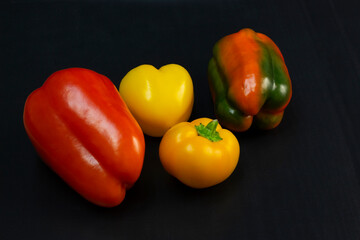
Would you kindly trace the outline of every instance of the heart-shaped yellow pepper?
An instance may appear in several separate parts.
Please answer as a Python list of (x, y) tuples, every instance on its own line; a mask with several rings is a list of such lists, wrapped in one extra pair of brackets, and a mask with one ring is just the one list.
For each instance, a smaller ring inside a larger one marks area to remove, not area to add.
[(138, 122), (145, 134), (156, 137), (163, 136), (165, 132), (177, 123), (187, 121), (189, 118), (192, 110), (194, 99), (192, 79), (186, 69), (179, 65), (175, 64), (169, 64), (157, 69), (151, 65), (141, 65), (128, 72), (121, 82), (119, 88), (119, 92), (133, 115)]

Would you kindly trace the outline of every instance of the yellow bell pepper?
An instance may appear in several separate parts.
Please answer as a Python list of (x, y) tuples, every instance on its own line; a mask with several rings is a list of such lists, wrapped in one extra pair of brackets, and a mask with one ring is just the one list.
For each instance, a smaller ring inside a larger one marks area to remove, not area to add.
[(204, 188), (216, 185), (229, 177), (232, 173), (237, 165), (240, 153), (240, 147), (236, 137), (228, 130), (222, 129), (217, 120), (212, 120), (208, 118), (202, 118), (189, 122), (183, 122), (176, 125), (166, 132), (161, 141), (159, 149), (159, 153), (161, 162), (166, 171), (186, 185), (195, 188)]
[(121, 82), (119, 88), (119, 92), (133, 115), (141, 127), (144, 133), (151, 136), (158, 137), (163, 136), (166, 131), (174, 125), (188, 120), (192, 110), (194, 99), (192, 79), (186, 69), (179, 65), (175, 64), (169, 64), (157, 69), (151, 65), (141, 65), (128, 72)]

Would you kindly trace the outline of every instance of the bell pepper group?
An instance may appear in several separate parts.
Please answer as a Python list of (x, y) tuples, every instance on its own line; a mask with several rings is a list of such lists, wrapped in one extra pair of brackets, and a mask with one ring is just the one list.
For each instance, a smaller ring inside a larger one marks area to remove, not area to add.
[(139, 177), (142, 169), (145, 151), (145, 142), (143, 132), (154, 137), (162, 137), (159, 148), (160, 161), (167, 172), (186, 185), (195, 188), (206, 188), (221, 183), (231, 175), (238, 163), (240, 152), (240, 145), (231, 131), (246, 131), (254, 123), (260, 129), (272, 129), (279, 125), (283, 117), (284, 111), (292, 96), (291, 80), (281, 52), (274, 42), (267, 36), (249, 29), (243, 29), (236, 33), (226, 36), (218, 41), (213, 48), (213, 55), (208, 66), (208, 79), (217, 119), (201, 118), (186, 123), (191, 114), (194, 101), (193, 82), (186, 69), (176, 64), (170, 64), (157, 69), (150, 65), (142, 65), (129, 71), (122, 80), (118, 90), (108, 78), (96, 72), (82, 68), (71, 68), (58, 71), (52, 74), (41, 87), (30, 94), (25, 103), (23, 118), (25, 129), (34, 147), (45, 163), (76, 191), (86, 199), (99, 206), (112, 207), (122, 203), (127, 189), (132, 187)]
[(217, 42), (213, 49), (213, 56), (209, 62), (208, 71), (208, 77), (210, 88), (214, 103), (214, 109), (217, 117), (222, 125), (234, 131), (245, 131), (249, 129), (253, 122), (259, 129), (272, 129), (279, 125), (282, 119), (285, 109), (289, 102), (292, 95), (292, 90), (290, 77), (282, 55), (279, 49), (271, 39), (262, 33), (257, 33), (250, 29), (243, 29), (238, 32), (224, 37)]
[(78, 68), (71, 68), (55, 72), (47, 79), (43, 86), (30, 94), (26, 101), (23, 118), (26, 131), (35, 148), (45, 163), (76, 191), (89, 201), (101, 206), (112, 207), (121, 203), (124, 199), (126, 190), (130, 188), (138, 178), (142, 170), (145, 147), (144, 136), (138, 124), (131, 114), (114, 85), (107, 77), (90, 70)]

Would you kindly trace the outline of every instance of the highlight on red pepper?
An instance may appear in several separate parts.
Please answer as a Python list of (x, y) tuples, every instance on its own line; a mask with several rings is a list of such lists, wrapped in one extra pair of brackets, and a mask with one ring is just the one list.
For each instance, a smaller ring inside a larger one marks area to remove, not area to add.
[(144, 136), (139, 125), (133, 117), (112, 82), (106, 77), (91, 70), (80, 68), (70, 68), (55, 72), (46, 80), (43, 86), (31, 93), (26, 100), (23, 117), (25, 129), (32, 143), (44, 162), (69, 185), (82, 196), (91, 202), (100, 206), (111, 207), (118, 205), (123, 201), (126, 192), (138, 179), (142, 169), (145, 149)]
[(262, 33), (257, 33), (250, 29), (243, 29), (238, 32), (224, 37), (217, 42), (213, 49), (213, 56), (209, 62), (208, 71), (208, 79), (213, 100), (215, 113), (221, 124), (227, 128), (234, 131), (245, 131), (249, 129), (253, 122), (259, 129), (272, 129), (279, 125), (283, 117), (284, 111), (290, 101), (292, 94), (292, 89), (290, 77), (282, 55), (279, 49), (271, 39)]

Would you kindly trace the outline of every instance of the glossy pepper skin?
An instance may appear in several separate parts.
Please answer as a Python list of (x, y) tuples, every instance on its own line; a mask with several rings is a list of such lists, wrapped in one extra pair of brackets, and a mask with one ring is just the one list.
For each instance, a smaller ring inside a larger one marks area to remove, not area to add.
[(221, 124), (231, 130), (240, 132), (248, 130), (253, 122), (259, 129), (272, 129), (279, 125), (283, 117), (284, 111), (290, 100), (292, 95), (292, 90), (290, 77), (282, 55), (279, 49), (271, 39), (262, 33), (257, 33), (250, 29), (243, 29), (238, 32), (224, 37), (217, 42), (213, 49), (213, 56), (209, 63), (208, 70), (208, 78), (214, 104), (215, 113)]
[(174, 125), (180, 122), (187, 121), (189, 118), (192, 110), (194, 99), (192, 79), (186, 69), (177, 64), (169, 64), (157, 69), (151, 65), (145, 64), (137, 67), (128, 72), (121, 82), (119, 88), (120, 93), (130, 110), (140, 125), (145, 134), (155, 137), (162, 137), (166, 131)]
[(70, 68), (53, 73), (40, 88), (31, 93), (28, 97), (25, 104), (23, 118), (26, 131), (32, 143), (44, 162), (77, 192), (92, 203), (106, 207), (112, 207), (121, 203), (124, 199), (126, 190), (130, 188), (139, 177), (143, 163), (145, 146), (143, 133), (109, 78), (90, 70), (79, 68)]
[[(186, 122), (178, 123), (167, 131), (163, 137), (160, 144), (159, 151), (160, 159), (163, 166), (168, 173), (173, 176), (186, 185), (195, 188), (205, 188), (213, 186), (222, 182), (229, 177), (237, 165), (240, 153), (240, 146), (235, 136), (228, 129), (223, 129), (217, 124), (217, 120), (212, 121), (210, 118), (200, 118), (190, 122)], [(213, 140), (203, 137), (209, 134), (216, 136)]]

